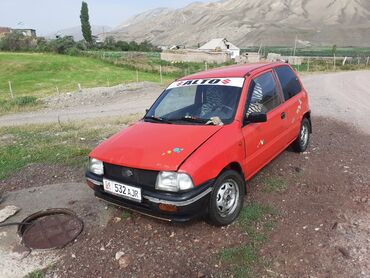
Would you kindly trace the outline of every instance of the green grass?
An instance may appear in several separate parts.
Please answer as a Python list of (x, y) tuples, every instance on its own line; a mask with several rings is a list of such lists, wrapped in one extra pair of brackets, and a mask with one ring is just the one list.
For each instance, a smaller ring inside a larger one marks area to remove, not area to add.
[(45, 275), (45, 271), (41, 269), (40, 269), (33, 271), (24, 277), (27, 278), (43, 278), (47, 275)]
[(286, 190), (287, 189), (287, 185), (285, 181), (282, 178), (278, 177), (269, 177), (263, 181), (263, 184), (262, 191), (265, 192), (269, 193), (274, 192), (282, 192)]
[(131, 122), (137, 119), (138, 115), (133, 115), (125, 118), (103, 119), (92, 121), (79, 122), (74, 124), (58, 125), (42, 125), (15, 127), (0, 128), (0, 179), (4, 179), (28, 165), (33, 163), (60, 164), (73, 167), (83, 168), (87, 160), (87, 156), (91, 149), (100, 141), (115, 133), (121, 129), (121, 124)]
[(38, 269), (31, 272), (24, 277), (26, 278), (43, 278), (47, 276), (48, 272), (54, 269), (55, 265), (53, 262), (46, 267), (42, 269)]
[[(75, 57), (64, 55), (33, 53), (16, 53), (0, 52), (0, 100), (10, 100), (10, 95), (8, 81), (11, 81), (12, 87), (15, 97), (26, 96), (30, 96), (41, 97), (58, 93), (56, 87), (58, 87), (59, 92), (76, 91), (80, 83), (82, 88), (112, 85), (136, 81), (136, 70), (129, 69), (111, 64), (95, 58), (87, 57)], [(161, 82), (159, 76), (160, 75), (148, 72), (139, 72), (139, 81)]]
[[(131, 69), (144, 71), (159, 74), (160, 66), (165, 77), (170, 78), (171, 80), (182, 76), (192, 74), (201, 71), (205, 70), (205, 63), (201, 62), (200, 63), (194, 62), (181, 62), (173, 63), (166, 61), (160, 59), (160, 52), (131, 52), (109, 51), (85, 51), (84, 55), (95, 57), (113, 64), (129, 68)], [(229, 65), (234, 63), (232, 62), (222, 64), (210, 63), (206, 64), (208, 69)]]
[(275, 222), (272, 218), (276, 213), (271, 207), (266, 206), (256, 203), (252, 203), (244, 207), (239, 216), (237, 223), (247, 235), (249, 240), (247, 244), (233, 248), (226, 248), (221, 251), (220, 256), (221, 260), (227, 263), (231, 268), (232, 275), (236, 277), (255, 277), (254, 270), (257, 264), (262, 263), (258, 255), (258, 250), (265, 241), (269, 232), (270, 232), (273, 227)]
[(123, 220), (127, 220), (131, 215), (131, 212), (126, 210), (123, 210), (122, 215), (121, 213), (121, 217)]
[(12, 99), (1, 99), (0, 97), (0, 115), (9, 112), (25, 111), (29, 110), (33, 110), (41, 106), (42, 102), (35, 97), (33, 96), (22, 96)]

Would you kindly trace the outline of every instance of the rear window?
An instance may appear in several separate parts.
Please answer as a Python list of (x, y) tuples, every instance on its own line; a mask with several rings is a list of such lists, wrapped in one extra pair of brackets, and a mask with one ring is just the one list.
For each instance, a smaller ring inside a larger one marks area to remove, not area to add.
[(293, 97), (297, 94), (302, 90), (301, 85), (297, 77), (291, 69), (290, 67), (286, 66), (282, 66), (275, 68), (275, 70), (281, 84), (285, 100), (287, 100)]

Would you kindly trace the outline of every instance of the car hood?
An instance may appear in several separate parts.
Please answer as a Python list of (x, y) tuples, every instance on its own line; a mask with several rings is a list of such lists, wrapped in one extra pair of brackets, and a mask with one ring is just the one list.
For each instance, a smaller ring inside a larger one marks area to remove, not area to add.
[(182, 125), (172, 124), (152, 123), (141, 121), (125, 129), (102, 143), (90, 153), (90, 157), (95, 158), (107, 163), (135, 168), (151, 170), (161, 170), (176, 171), (185, 160), (190, 155), (201, 145), (223, 127), (221, 126), (195, 125)]

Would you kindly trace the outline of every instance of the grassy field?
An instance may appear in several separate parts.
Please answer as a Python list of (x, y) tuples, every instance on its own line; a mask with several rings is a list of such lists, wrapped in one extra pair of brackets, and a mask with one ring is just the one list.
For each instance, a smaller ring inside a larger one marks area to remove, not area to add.
[(115, 133), (121, 129), (122, 125), (136, 121), (140, 116), (134, 114), (126, 117), (112, 118), (77, 122), (72, 124), (54, 125), (40, 125), (0, 128), (0, 180), (6, 178), (26, 166), (32, 163), (59, 164), (73, 167), (82, 168), (87, 160), (87, 156), (90, 150), (97, 145), (97, 143)]
[[(71, 91), (77, 91), (78, 83), (83, 88), (91, 87), (116, 85), (122, 83), (134, 82), (138, 79), (136, 70), (114, 65), (95, 58), (87, 57), (75, 57), (63, 55), (24, 53), (0, 53), (0, 113), (11, 111), (24, 110), (23, 108), (34, 106), (37, 102), (37, 98), (59, 93)], [(142, 71), (138, 71), (139, 81), (161, 82), (159, 74)], [(13, 92), (15, 99), (11, 98), (8, 81), (11, 81)], [(169, 82), (172, 78), (164, 76), (164, 82)]]
[[(306, 56), (325, 57), (333, 55), (332, 51), (332, 47), (306, 47), (304, 48), (297, 48), (296, 53), (297, 56)], [(338, 47), (336, 50), (336, 55), (346, 57), (344, 56), (353, 57), (366, 57), (370, 56), (370, 48), (350, 47)], [(293, 56), (293, 47), (263, 47), (262, 52), (266, 54), (271, 52), (280, 54), (284, 56)], [(242, 51), (258, 51), (260, 47), (251, 47), (249, 48), (242, 49)]]
[(89, 51), (84, 53), (85, 55), (95, 57), (113, 64), (137, 70), (140, 70), (159, 74), (160, 68), (161, 66), (162, 73), (171, 77), (176, 78), (182, 76), (191, 74), (208, 69), (219, 67), (232, 64), (234, 62), (225, 63), (223, 64), (209, 63), (206, 65), (202, 62), (184, 62), (172, 63), (167, 61), (161, 60), (159, 52), (140, 52), (100, 51)]

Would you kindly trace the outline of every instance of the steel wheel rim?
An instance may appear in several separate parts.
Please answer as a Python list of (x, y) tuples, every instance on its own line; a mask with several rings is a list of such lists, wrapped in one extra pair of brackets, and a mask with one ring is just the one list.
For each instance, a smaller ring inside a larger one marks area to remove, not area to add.
[(308, 141), (308, 136), (309, 134), (307, 125), (303, 124), (301, 129), (300, 140), (301, 146), (305, 147)]
[(225, 217), (226, 217), (232, 214), (236, 210), (238, 202), (239, 196), (239, 188), (237, 184), (234, 180), (230, 179), (228, 179), (221, 185), (216, 195), (216, 202), (217, 210), (220, 216)]

